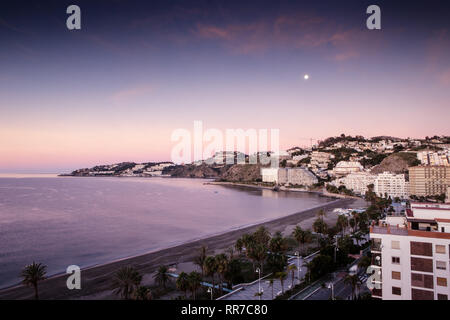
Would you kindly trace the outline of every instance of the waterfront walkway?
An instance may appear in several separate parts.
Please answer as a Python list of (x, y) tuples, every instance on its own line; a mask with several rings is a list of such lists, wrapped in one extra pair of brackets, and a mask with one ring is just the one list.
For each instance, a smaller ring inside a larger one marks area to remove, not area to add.
[[(219, 300), (274, 300), (277, 296), (282, 294), (282, 289), (280, 279), (273, 279), (273, 288), (270, 284), (271, 275), (267, 275), (259, 281), (259, 279), (251, 283), (247, 284), (238, 285), (238, 288), (232, 292), (217, 299)], [(289, 256), (288, 265), (294, 265), (298, 267), (299, 272), (295, 271), (294, 286), (300, 283), (307, 273), (307, 268), (303, 265), (307, 262), (309, 262), (318, 254), (316, 253), (304, 258), (303, 257), (297, 258), (298, 257)], [(290, 290), (292, 283), (292, 276), (289, 272), (283, 282), (284, 291)], [(257, 294), (260, 288), (262, 289), (263, 293), (260, 298)], [(299, 274), (299, 278), (298, 280), (297, 274)]]

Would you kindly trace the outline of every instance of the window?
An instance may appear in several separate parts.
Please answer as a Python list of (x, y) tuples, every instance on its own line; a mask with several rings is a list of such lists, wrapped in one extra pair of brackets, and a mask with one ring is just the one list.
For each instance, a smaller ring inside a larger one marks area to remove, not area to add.
[(446, 252), (446, 247), (443, 245), (436, 245), (436, 253), (445, 254)]
[(392, 259), (392, 263), (395, 264), (400, 264), (400, 257), (394, 257), (393, 255)]
[(415, 271), (428, 272), (432, 273), (434, 271), (433, 268), (433, 261), (432, 259), (428, 259), (411, 257), (411, 270)]
[(400, 249), (400, 242), (398, 241), (392, 241), (391, 244), (391, 248), (394, 249)]
[(411, 289), (412, 293), (412, 300), (434, 300), (434, 292), (432, 291), (416, 289), (413, 288)]
[(446, 270), (446, 262), (444, 261), (436, 261), (436, 269), (442, 270)]
[(431, 256), (433, 255), (432, 248), (432, 243), (418, 242), (411, 241), (410, 244), (411, 253), (412, 255)]
[(445, 278), (437, 277), (437, 284), (438, 286), (442, 286), (447, 287), (447, 279)]
[(392, 294), (395, 295), (401, 295), (401, 288), (397, 287), (392, 287)]
[(392, 279), (399, 280), (401, 280), (401, 272), (393, 271), (392, 272)]
[(434, 286), (433, 277), (432, 275), (428, 275), (416, 273), (411, 273), (411, 285), (415, 287), (419, 287), (424, 288), (433, 289)]
[(448, 296), (444, 294), (437, 294), (437, 299), (440, 300), (448, 300)]

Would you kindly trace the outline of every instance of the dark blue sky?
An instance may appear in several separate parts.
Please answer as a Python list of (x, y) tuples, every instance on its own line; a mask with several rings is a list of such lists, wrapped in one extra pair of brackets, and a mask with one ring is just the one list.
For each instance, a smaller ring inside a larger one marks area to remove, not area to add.
[[(450, 1), (188, 1), (166, 1), (1, 1), (0, 6), (0, 170), (20, 170), (34, 166), (48, 170), (86, 166), (101, 162), (163, 160), (168, 159), (171, 147), (170, 134), (176, 128), (192, 129), (193, 120), (202, 120), (208, 128), (279, 128), (282, 147), (305, 144), (307, 138), (319, 139), (343, 133), (370, 136), (383, 134), (420, 137), (437, 134), (449, 134), (450, 68)], [(66, 29), (66, 7), (71, 4), (80, 5), (82, 13), (82, 30), (70, 31)], [(380, 5), (382, 14), (382, 30), (368, 30), (365, 25), (367, 7), (370, 3)], [(308, 81), (303, 80), (304, 73), (311, 75)]]

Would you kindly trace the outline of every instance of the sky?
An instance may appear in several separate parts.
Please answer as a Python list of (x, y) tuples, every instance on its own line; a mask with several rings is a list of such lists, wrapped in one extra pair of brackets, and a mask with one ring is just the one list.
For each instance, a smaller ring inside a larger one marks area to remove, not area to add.
[[(322, 139), (344, 133), (348, 135), (414, 137), (450, 134), (450, 4), (446, 1), (289, 1), (285, 0), (205, 1), (184, 0), (144, 1), (7, 1), (0, 2), (0, 172), (69, 172), (78, 168), (125, 161), (143, 162), (169, 160), (174, 143), (170, 138), (175, 129), (182, 128), (193, 131), (194, 121), (202, 121), (205, 128), (230, 129), (279, 129), (281, 148), (310, 144), (310, 139)], [(369, 30), (366, 26), (366, 7), (376, 3), (381, 9), (381, 30)], [(68, 30), (66, 7), (76, 3), (81, 9), (81, 30)]]

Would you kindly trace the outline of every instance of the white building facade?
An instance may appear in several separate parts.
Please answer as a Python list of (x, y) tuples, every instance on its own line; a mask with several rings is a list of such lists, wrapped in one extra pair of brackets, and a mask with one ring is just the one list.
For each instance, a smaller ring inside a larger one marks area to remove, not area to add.
[(374, 191), (379, 197), (383, 197), (387, 196), (393, 199), (397, 197), (403, 199), (407, 199), (409, 196), (409, 184), (406, 180), (404, 174), (397, 174), (386, 172), (384, 172), (377, 175), (374, 184)]
[[(370, 227), (372, 259), (372, 267), (379, 276), (374, 277), (373, 285), (378, 285), (372, 291), (372, 297), (387, 300), (448, 300), (450, 293), (450, 270), (449, 266), (450, 258), (450, 208), (446, 207), (423, 208), (420, 204), (413, 204), (409, 210), (406, 217), (388, 217), (380, 225)], [(425, 215), (423, 211), (428, 211)]]

